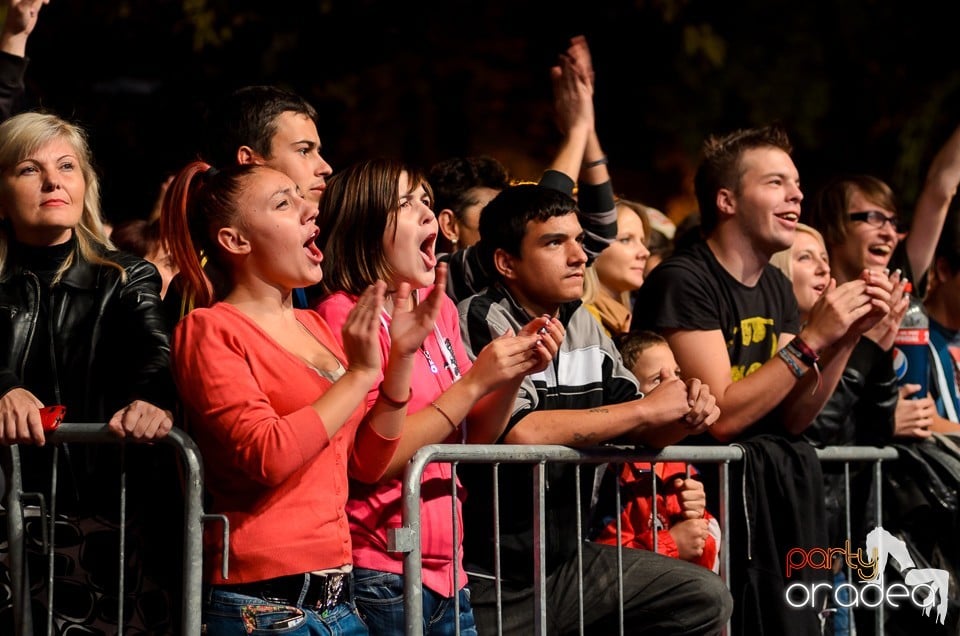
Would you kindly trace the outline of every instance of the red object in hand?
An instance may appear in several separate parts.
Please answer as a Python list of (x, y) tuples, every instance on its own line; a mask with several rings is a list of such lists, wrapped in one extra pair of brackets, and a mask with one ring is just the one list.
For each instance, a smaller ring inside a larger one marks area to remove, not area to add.
[(65, 416), (66, 408), (61, 405), (52, 405), (40, 409), (42, 425), (44, 431), (53, 431), (61, 424)]

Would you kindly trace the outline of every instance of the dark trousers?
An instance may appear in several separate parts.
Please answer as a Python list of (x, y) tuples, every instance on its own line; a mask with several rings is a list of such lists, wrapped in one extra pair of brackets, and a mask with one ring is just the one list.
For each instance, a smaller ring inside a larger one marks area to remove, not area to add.
[[(732, 597), (717, 575), (703, 567), (648, 551), (624, 548), (623, 553), (623, 592), (624, 634), (717, 634), (723, 628), (732, 611)], [(617, 633), (619, 620), (617, 547), (586, 542), (583, 546), (583, 611), (584, 631), (588, 634)], [(548, 576), (546, 592), (547, 632), (551, 634), (577, 633), (579, 629), (578, 564), (575, 556)], [(502, 592), (503, 633), (528, 636), (534, 629), (534, 587), (503, 584)], [(478, 633), (485, 636), (497, 633), (496, 589), (493, 580), (471, 575), (470, 580), (471, 597)]]

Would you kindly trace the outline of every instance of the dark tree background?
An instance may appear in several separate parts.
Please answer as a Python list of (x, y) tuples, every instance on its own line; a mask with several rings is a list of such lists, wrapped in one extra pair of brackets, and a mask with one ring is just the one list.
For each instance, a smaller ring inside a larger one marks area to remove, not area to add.
[(193, 157), (205, 103), (214, 95), (246, 83), (277, 83), (305, 95), (321, 112), (320, 135), (333, 168), (370, 155), (394, 155), (423, 165), (456, 154), (493, 153), (519, 177), (537, 178), (560, 141), (552, 121), (548, 70), (572, 34), (587, 35), (597, 68), (597, 123), (619, 193), (663, 208), (678, 220), (695, 205), (688, 191), (700, 144), (708, 133), (776, 121), (786, 124), (796, 146), (795, 158), (808, 194), (829, 174), (839, 171), (868, 171), (892, 183), (908, 214), (933, 154), (960, 120), (960, 68), (951, 3), (856, 0), (781, 2), (766, 0), (593, 0), (589, 2), (309, 0), (274, 2), (247, 0), (112, 0), (108, 2), (51, 1), (29, 43), (28, 103), (77, 120), (89, 129), (104, 185), (105, 211), (114, 220), (148, 213), (162, 178)]

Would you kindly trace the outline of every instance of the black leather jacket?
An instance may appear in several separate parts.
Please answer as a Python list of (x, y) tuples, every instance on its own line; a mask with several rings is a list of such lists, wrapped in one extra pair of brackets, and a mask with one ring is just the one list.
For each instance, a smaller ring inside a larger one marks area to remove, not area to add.
[[(891, 353), (883, 350), (871, 340), (862, 336), (851, 355), (835, 390), (804, 435), (814, 446), (843, 445), (883, 446), (891, 442), (894, 430), (894, 416), (898, 394)], [(855, 463), (851, 464), (850, 504), (853, 526), (850, 533), (859, 542), (868, 530), (879, 522), (871, 505), (872, 472), (870, 463)], [(838, 545), (846, 536), (843, 463), (826, 463), (823, 468), (824, 490), (830, 545)]]
[[(22, 259), (13, 260), (0, 283), (0, 396), (15, 387), (24, 387), (46, 404), (64, 403), (68, 422), (105, 423), (118, 410), (137, 398), (173, 411), (176, 395), (169, 368), (170, 334), (161, 310), (159, 273), (151, 263), (127, 253), (104, 252), (105, 258), (124, 267), (126, 282), (117, 268), (76, 259), (58, 283), (47, 287)], [(88, 563), (59, 552), (60, 536), (71, 537), (65, 545), (81, 554), (103, 555), (114, 539), (96, 522), (89, 536), (86, 519), (118, 519), (120, 484), (129, 492), (126, 501), (128, 555), (127, 590), (140, 590), (141, 580), (148, 576), (166, 589), (176, 590), (181, 556), (177, 542), (169, 539), (182, 531), (182, 502), (173, 448), (168, 445), (73, 443), (41, 446), (18, 444), (24, 493), (42, 492), (52, 501), (52, 468), (56, 457), (58, 471), (56, 500), (58, 551), (57, 562), (77, 568), (92, 580), (110, 580), (95, 556)], [(150, 610), (163, 618), (167, 603), (150, 597), (157, 605)], [(35, 528), (27, 544), (38, 545)], [(43, 369), (26, 367), (42, 361)], [(120, 481), (120, 466), (127, 470)]]
[(804, 435), (817, 446), (836, 445), (885, 445), (891, 441), (894, 429), (894, 414), (898, 397), (898, 388), (893, 368), (891, 353), (884, 351), (870, 339), (862, 337), (851, 354), (837, 387)]
[[(142, 399), (163, 408), (173, 409), (175, 392), (169, 369), (170, 333), (161, 310), (159, 274), (154, 266), (143, 259), (122, 252), (109, 252), (104, 255), (125, 268), (127, 279), (125, 283), (116, 269), (83, 261), (78, 258), (57, 284), (44, 291), (36, 274), (12, 263), (0, 285), (0, 396), (23, 384), (24, 369), (31, 346), (46, 346), (51, 352), (53, 374), (47, 386), (24, 386), (46, 404), (64, 404), (67, 408), (67, 422), (105, 422), (118, 410), (135, 399)], [(39, 319), (47, 320), (51, 343), (36, 343), (34, 339)], [(48, 294), (48, 311), (41, 316), (41, 293)]]

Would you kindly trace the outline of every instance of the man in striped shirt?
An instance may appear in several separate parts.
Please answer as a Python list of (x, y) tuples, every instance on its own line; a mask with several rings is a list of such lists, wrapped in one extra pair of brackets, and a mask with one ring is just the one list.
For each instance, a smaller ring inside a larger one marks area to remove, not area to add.
[[(481, 215), (478, 257), (495, 281), (486, 290), (459, 303), (462, 333), (468, 350), (479, 351), (488, 341), (511, 329), (516, 331), (533, 316), (550, 315), (565, 328), (565, 339), (551, 367), (524, 379), (502, 442), (513, 444), (559, 444), (583, 448), (613, 441), (661, 447), (703, 430), (720, 416), (708, 388), (697, 380), (681, 381), (672, 370), (662, 370), (660, 383), (647, 397), (640, 393), (636, 379), (624, 365), (614, 345), (580, 302), (586, 257), (576, 201), (564, 193), (539, 184), (512, 185), (492, 200)], [(623, 620), (637, 633), (717, 634), (730, 614), (733, 600), (717, 575), (701, 567), (643, 550), (623, 550)], [(567, 463), (547, 465), (546, 514), (547, 629), (561, 633), (576, 631), (579, 619), (576, 520), (588, 523), (594, 479), (581, 479), (580, 506), (575, 496), (577, 468)], [(530, 466), (519, 465), (501, 466), (499, 492), (503, 626), (505, 633), (531, 633), (534, 624), (533, 589), (534, 523)], [(469, 494), (465, 506), (465, 558), (471, 575), (472, 603), (479, 632), (496, 631), (496, 596), (490, 575), (494, 570), (494, 535), (488, 532), (492, 515), (492, 486), (489, 468), (467, 465), (459, 472)], [(583, 620), (587, 633), (606, 633), (617, 628), (619, 604), (617, 594), (618, 552), (615, 546), (583, 542)]]

